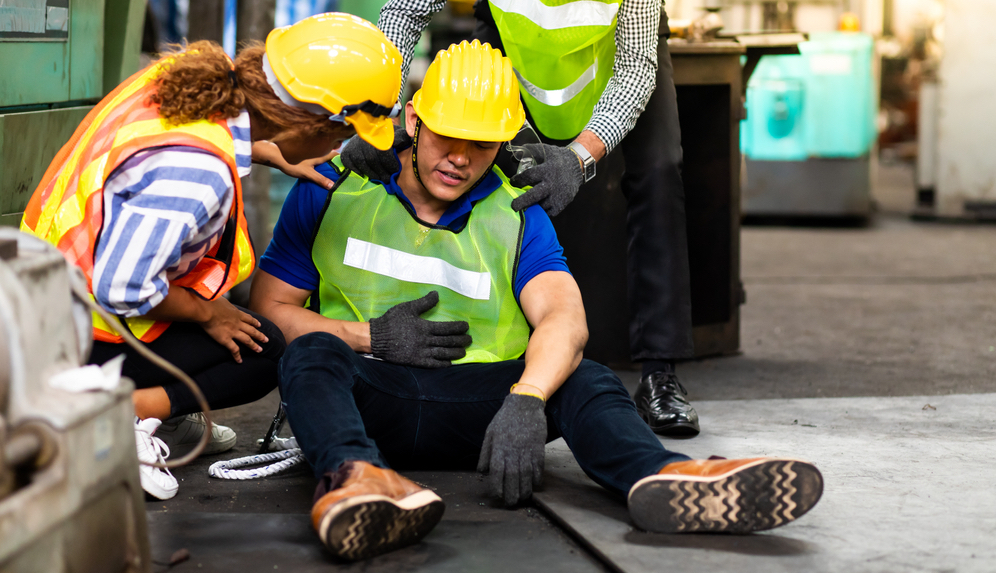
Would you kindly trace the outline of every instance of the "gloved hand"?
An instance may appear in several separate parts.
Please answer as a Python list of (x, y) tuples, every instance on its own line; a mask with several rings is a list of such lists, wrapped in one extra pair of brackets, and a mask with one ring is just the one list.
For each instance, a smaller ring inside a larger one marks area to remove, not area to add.
[(375, 357), (396, 364), (426, 368), (436, 368), (450, 366), (452, 361), (466, 356), (465, 348), (471, 344), (472, 338), (467, 333), (469, 326), (466, 321), (439, 322), (426, 320), (419, 316), (438, 304), (439, 296), (437, 291), (430, 291), (425, 297), (395, 305), (382, 315), (369, 321), (372, 352)]
[(503, 499), (507, 506), (512, 506), (530, 498), (534, 488), (541, 485), (544, 466), (547, 425), (544, 400), (530, 395), (511, 393), (505, 399), (501, 408), (488, 426), (478, 464), (478, 471), (489, 474), (489, 486), (494, 495)]
[(512, 201), (512, 208), (516, 211), (520, 211), (538, 202), (550, 217), (558, 215), (574, 198), (584, 180), (584, 173), (577, 154), (568, 148), (539, 143), (522, 145), (526, 151), (534, 156), (545, 157), (541, 163), (511, 178), (510, 183), (516, 187), (534, 186), (529, 190)]
[(354, 137), (343, 150), (341, 154), (341, 160), (345, 167), (370, 179), (384, 182), (389, 180), (392, 175), (400, 170), (400, 164), (395, 156), (395, 152), (402, 150), (412, 145), (412, 141), (404, 127), (399, 126), (395, 129), (394, 142), (391, 149), (384, 151), (379, 150), (359, 137)]

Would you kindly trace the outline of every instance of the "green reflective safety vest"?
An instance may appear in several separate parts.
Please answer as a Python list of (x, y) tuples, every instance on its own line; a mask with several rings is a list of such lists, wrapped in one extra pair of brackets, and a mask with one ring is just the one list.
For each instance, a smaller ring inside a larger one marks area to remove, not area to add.
[[(366, 321), (382, 315), (394, 305), (421, 297), (433, 290), (439, 291), (439, 304), (421, 317), (435, 321), (468, 321), (473, 341), (465, 357), (455, 363), (483, 363), (517, 359), (525, 352), (530, 330), (513, 292), (524, 222), (522, 214), (511, 210), (510, 202), (522, 192), (510, 186), (499, 170), (494, 170), (502, 180), (502, 186), (474, 205), (467, 225), (459, 232), (419, 223), (399, 198), (386, 192), (384, 187), (354, 173), (340, 180), (325, 205), (312, 248), (312, 257), (320, 276), (320, 284), (309, 305), (327, 318), (350, 321)], [(333, 163), (342, 172), (341, 162), (337, 157)]]
[(546, 136), (556, 139), (572, 139), (581, 132), (591, 117), (595, 106), (612, 76), (616, 49), (614, 34), (617, 22), (617, 13), (622, 0), (490, 0), (491, 9), (507, 55), (511, 60), (520, 83), (520, 91), (538, 130)]

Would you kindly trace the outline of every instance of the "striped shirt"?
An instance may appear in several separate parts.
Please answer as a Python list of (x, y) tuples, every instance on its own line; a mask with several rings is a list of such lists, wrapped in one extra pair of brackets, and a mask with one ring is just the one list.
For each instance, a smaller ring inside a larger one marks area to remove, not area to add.
[[(617, 26), (615, 31), (616, 51), (612, 77), (602, 94), (585, 129), (595, 133), (606, 146), (606, 152), (611, 151), (636, 124), (656, 86), (658, 33), (663, 7), (662, 0), (622, 0), (617, 16)], [(408, 74), (415, 46), (433, 14), (442, 9), (447, 0), (390, 0), (382, 9), (378, 26), (398, 48), (404, 57), (402, 83)]]
[[(96, 301), (109, 311), (125, 317), (143, 316), (161, 302), (168, 292), (169, 281), (178, 279), (193, 269), (220, 238), (228, 221), (234, 196), (234, 184), (230, 169), (223, 159), (199, 149), (185, 146), (167, 146), (142, 151), (127, 159), (108, 177), (103, 190), (103, 225), (96, 245), (92, 286)], [(237, 118), (229, 119), (228, 124), (234, 137), (236, 164), (240, 178), (249, 175), (251, 165), (251, 144), (249, 114), (244, 110)]]

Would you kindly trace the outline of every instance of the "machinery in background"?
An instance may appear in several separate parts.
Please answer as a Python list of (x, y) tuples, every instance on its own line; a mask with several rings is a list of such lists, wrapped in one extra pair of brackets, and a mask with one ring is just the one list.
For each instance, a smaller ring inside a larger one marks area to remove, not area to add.
[(996, 39), (991, 31), (996, 18), (996, 3), (967, 0), (947, 0), (933, 28), (931, 41), (939, 44), (939, 58), (928, 57), (929, 72), (923, 74), (919, 92), (919, 122), (917, 168), (917, 215), (922, 216), (996, 221), (996, 162), (993, 151), (996, 140), (996, 79)]
[(872, 212), (871, 189), (872, 152), (876, 136), (877, 107), (873, 77), (873, 40), (870, 35), (856, 32), (810, 33), (809, 41), (799, 44), (800, 55), (769, 56), (760, 61), (748, 84), (746, 101), (747, 117), (742, 124), (741, 145), (745, 158), (745, 174), (742, 207), (746, 216), (831, 217), (867, 218)]
[(52, 159), (95, 103), (138, 69), (145, 4), (143, 0), (21, 0), (0, 4), (0, 59), (3, 72), (0, 76), (0, 225), (18, 226), (24, 206)]
[(76, 383), (93, 374), (96, 367), (81, 368), (92, 346), (90, 311), (71, 295), (71, 282), (85, 280), (77, 268), (70, 266), (58, 250), (33, 236), (0, 227), (0, 571), (57, 573), (83, 571), (145, 572), (151, 570), (143, 492), (140, 485), (134, 435), (132, 384), (125, 379), (108, 378), (116, 384), (97, 391), (72, 391), (56, 381)]

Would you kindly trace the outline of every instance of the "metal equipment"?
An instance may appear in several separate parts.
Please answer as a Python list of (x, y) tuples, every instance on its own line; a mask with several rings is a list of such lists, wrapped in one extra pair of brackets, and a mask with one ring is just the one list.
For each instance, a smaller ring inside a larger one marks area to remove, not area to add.
[(142, 0), (19, 0), (15, 2), (0, 2), (0, 124), (0, 225), (18, 226), (23, 209), (48, 165), (95, 103), (138, 69), (145, 4)]
[(996, 3), (965, 0), (947, 0), (943, 5), (943, 17), (933, 26), (933, 34), (943, 47), (936, 62), (927, 62), (938, 67), (926, 74), (919, 92), (919, 138), (917, 168), (918, 207), (916, 214), (921, 216), (993, 221), (996, 217), (996, 164), (992, 153), (996, 131), (996, 74), (991, 73), (996, 65), (996, 41), (992, 33), (992, 24), (996, 18)]
[(89, 309), (71, 295), (73, 282), (85, 280), (77, 268), (69, 266), (59, 250), (32, 236), (0, 227), (0, 570), (5, 572), (150, 571), (150, 561), (143, 493), (140, 485), (134, 437), (134, 414), (131, 399), (132, 384), (124, 378), (111, 390), (75, 392), (53, 387), (53, 379), (81, 375), (92, 341)]
[(747, 86), (747, 116), (742, 126), (741, 146), (746, 158), (746, 184), (742, 194), (744, 215), (762, 216), (867, 218), (871, 213), (871, 155), (876, 136), (875, 120), (877, 112), (873, 74), (873, 43), (871, 35), (852, 32), (811, 33), (808, 41), (799, 44), (800, 55), (782, 55), (763, 58)]

